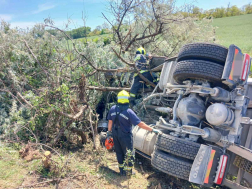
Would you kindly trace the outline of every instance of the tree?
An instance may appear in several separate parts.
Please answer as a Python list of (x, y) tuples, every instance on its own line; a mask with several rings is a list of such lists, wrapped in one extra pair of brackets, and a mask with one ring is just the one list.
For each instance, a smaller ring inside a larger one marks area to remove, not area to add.
[(58, 30), (52, 29), (47, 29), (49, 30), (45, 30), (52, 35), (56, 36), (58, 32), (56, 31)]
[(241, 11), (240, 10), (237, 6), (233, 6), (230, 8), (230, 12), (231, 16), (235, 16), (240, 15)]
[(105, 21), (102, 25), (102, 29), (110, 29), (110, 27), (108, 23), (106, 22)]
[(91, 28), (89, 27), (79, 27), (81, 28), (74, 29), (71, 31), (67, 33), (74, 39), (85, 37), (87, 37), (90, 32), (91, 32)]
[(101, 31), (101, 35), (106, 34), (106, 29), (102, 29)]
[(245, 12), (245, 14), (252, 14), (252, 6), (250, 2), (249, 4), (248, 4), (244, 6)]
[(97, 25), (96, 30), (101, 31), (102, 30), (102, 26), (98, 26)]
[(231, 15), (230, 10), (230, 3), (229, 1), (226, 11), (226, 17), (229, 17)]
[[(114, 37), (103, 40), (98, 39), (97, 43), (90, 41), (85, 43), (71, 38), (81, 37), (91, 33), (91, 27), (83, 27), (67, 32), (56, 27), (49, 21), (44, 24), (37, 25), (32, 29), (25, 32), (17, 29), (9, 29), (6, 36), (3, 23), (0, 28), (0, 42), (2, 46), (0, 53), (0, 91), (1, 97), (0, 116), (1, 132), (3, 136), (11, 140), (37, 141), (47, 143), (51, 145), (63, 144), (59, 141), (71, 141), (80, 137), (72, 137), (78, 135), (82, 138), (84, 132), (91, 132), (94, 140), (96, 135), (96, 125), (98, 117), (94, 111), (103, 93), (98, 90), (121, 90), (119, 79), (115, 73), (132, 71), (130, 67), (142, 77), (141, 73), (135, 67), (134, 61), (135, 49), (141, 45), (154, 54), (169, 57), (176, 55), (182, 45), (186, 43), (200, 41), (211, 42), (213, 38), (213, 29), (210, 21), (205, 19), (195, 22), (198, 18), (184, 17), (180, 14), (181, 10), (177, 11), (173, 3), (167, 0), (125, 0), (111, 2), (111, 9), (114, 13), (114, 19), (109, 20), (104, 14), (105, 19), (111, 26)], [(52, 35), (45, 29), (55, 29), (67, 38), (65, 39), (58, 35)], [(154, 85), (143, 77), (144, 82)], [(67, 44), (72, 44), (72, 48), (68, 48)], [(113, 80), (113, 88), (111, 88), (111, 80)], [(97, 29), (92, 32), (101, 32)]]
[(8, 33), (9, 29), (10, 31), (10, 24), (6, 22), (2, 21), (0, 23), (1, 24), (0, 27), (0, 31), (4, 31), (5, 34)]
[(221, 18), (225, 16), (225, 8), (221, 7), (222, 8), (216, 8), (214, 12), (213, 13), (214, 18)]
[[(111, 9), (111, 13), (116, 19), (112, 21), (110, 20), (103, 14), (108, 23), (111, 25), (116, 43), (120, 45), (120, 52), (126, 52), (128, 51), (134, 53), (136, 48), (140, 46), (144, 46), (148, 50), (156, 54), (170, 56), (177, 51), (179, 47), (188, 40), (196, 39), (201, 37), (192, 37), (192, 34), (199, 25), (196, 26), (195, 19), (190, 17), (186, 18), (181, 15), (182, 10), (177, 10), (173, 1), (165, 0), (129, 0), (125, 1), (112, 1), (110, 5)], [(207, 31), (210, 32), (214, 30), (210, 29)], [(212, 37), (212, 34), (208, 35)]]
[(192, 14), (197, 15), (199, 16), (201, 13), (200, 9), (196, 6), (194, 6), (192, 10)]

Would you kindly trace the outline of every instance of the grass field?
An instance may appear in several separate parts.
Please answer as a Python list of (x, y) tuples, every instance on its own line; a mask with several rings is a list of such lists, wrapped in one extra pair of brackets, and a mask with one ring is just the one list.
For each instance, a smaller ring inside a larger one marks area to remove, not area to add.
[(217, 27), (216, 29), (216, 33), (217, 43), (227, 47), (232, 44), (234, 44), (240, 48), (241, 48), (242, 52), (250, 54), (252, 57), (252, 14), (248, 14), (246, 15), (245, 15), (229, 17), (214, 19), (213, 24), (213, 26)]

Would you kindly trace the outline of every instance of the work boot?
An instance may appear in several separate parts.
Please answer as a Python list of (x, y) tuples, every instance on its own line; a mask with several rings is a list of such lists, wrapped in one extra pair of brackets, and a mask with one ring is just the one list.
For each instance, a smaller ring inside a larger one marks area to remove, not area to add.
[(120, 176), (126, 176), (126, 172), (123, 168), (119, 168), (120, 172)]

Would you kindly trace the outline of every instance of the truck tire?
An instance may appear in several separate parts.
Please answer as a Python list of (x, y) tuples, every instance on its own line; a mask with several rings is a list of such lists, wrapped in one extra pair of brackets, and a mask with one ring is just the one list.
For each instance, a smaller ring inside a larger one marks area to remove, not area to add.
[(174, 80), (179, 84), (183, 84), (183, 80), (184, 81), (188, 79), (193, 80), (208, 80), (210, 83), (219, 84), (221, 83), (221, 79), (224, 67), (224, 66), (209, 61), (201, 60), (185, 60), (183, 61), (177, 62), (173, 75)]
[(178, 138), (170, 135), (164, 134), (159, 134), (156, 141), (156, 148), (160, 150), (164, 151), (177, 156), (192, 160), (194, 160), (197, 154), (200, 147), (200, 144), (194, 142), (188, 141), (184, 139)]
[(193, 43), (185, 45), (184, 45), (181, 49), (178, 55), (177, 62), (185, 60), (194, 59), (206, 60), (218, 63), (221, 65), (224, 65), (225, 63), (228, 51), (228, 49), (227, 48), (216, 44), (206, 43)]
[(189, 180), (189, 176), (192, 165), (193, 164), (189, 161), (174, 157), (159, 150), (155, 149), (152, 155), (151, 163), (153, 167), (154, 167), (160, 171), (168, 174), (169, 175), (182, 179), (187, 180)]

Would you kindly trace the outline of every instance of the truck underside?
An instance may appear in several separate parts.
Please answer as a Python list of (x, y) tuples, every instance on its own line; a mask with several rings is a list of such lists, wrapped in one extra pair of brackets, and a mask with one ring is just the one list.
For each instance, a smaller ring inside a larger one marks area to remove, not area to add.
[[(137, 105), (132, 108), (142, 120), (153, 127), (161, 130), (162, 134), (157, 135), (142, 129), (137, 126), (133, 129), (134, 145), (136, 152), (151, 160), (152, 166), (165, 173), (195, 183), (209, 187), (216, 185), (223, 185), (233, 188), (247, 188), (252, 186), (252, 157), (251, 144), (252, 130), (251, 126), (252, 108), (249, 103), (249, 97), (252, 97), (252, 80), (248, 79), (249, 71), (251, 60), (250, 56), (242, 53), (240, 49), (234, 45), (227, 48), (214, 44), (202, 43), (192, 43), (184, 46), (181, 50), (176, 60), (167, 60), (161, 65), (152, 71), (157, 71), (162, 68), (159, 84), (153, 91), (148, 92), (143, 88), (138, 95), (142, 97), (136, 101)], [(230, 174), (237, 177), (235, 181), (227, 179)]]

